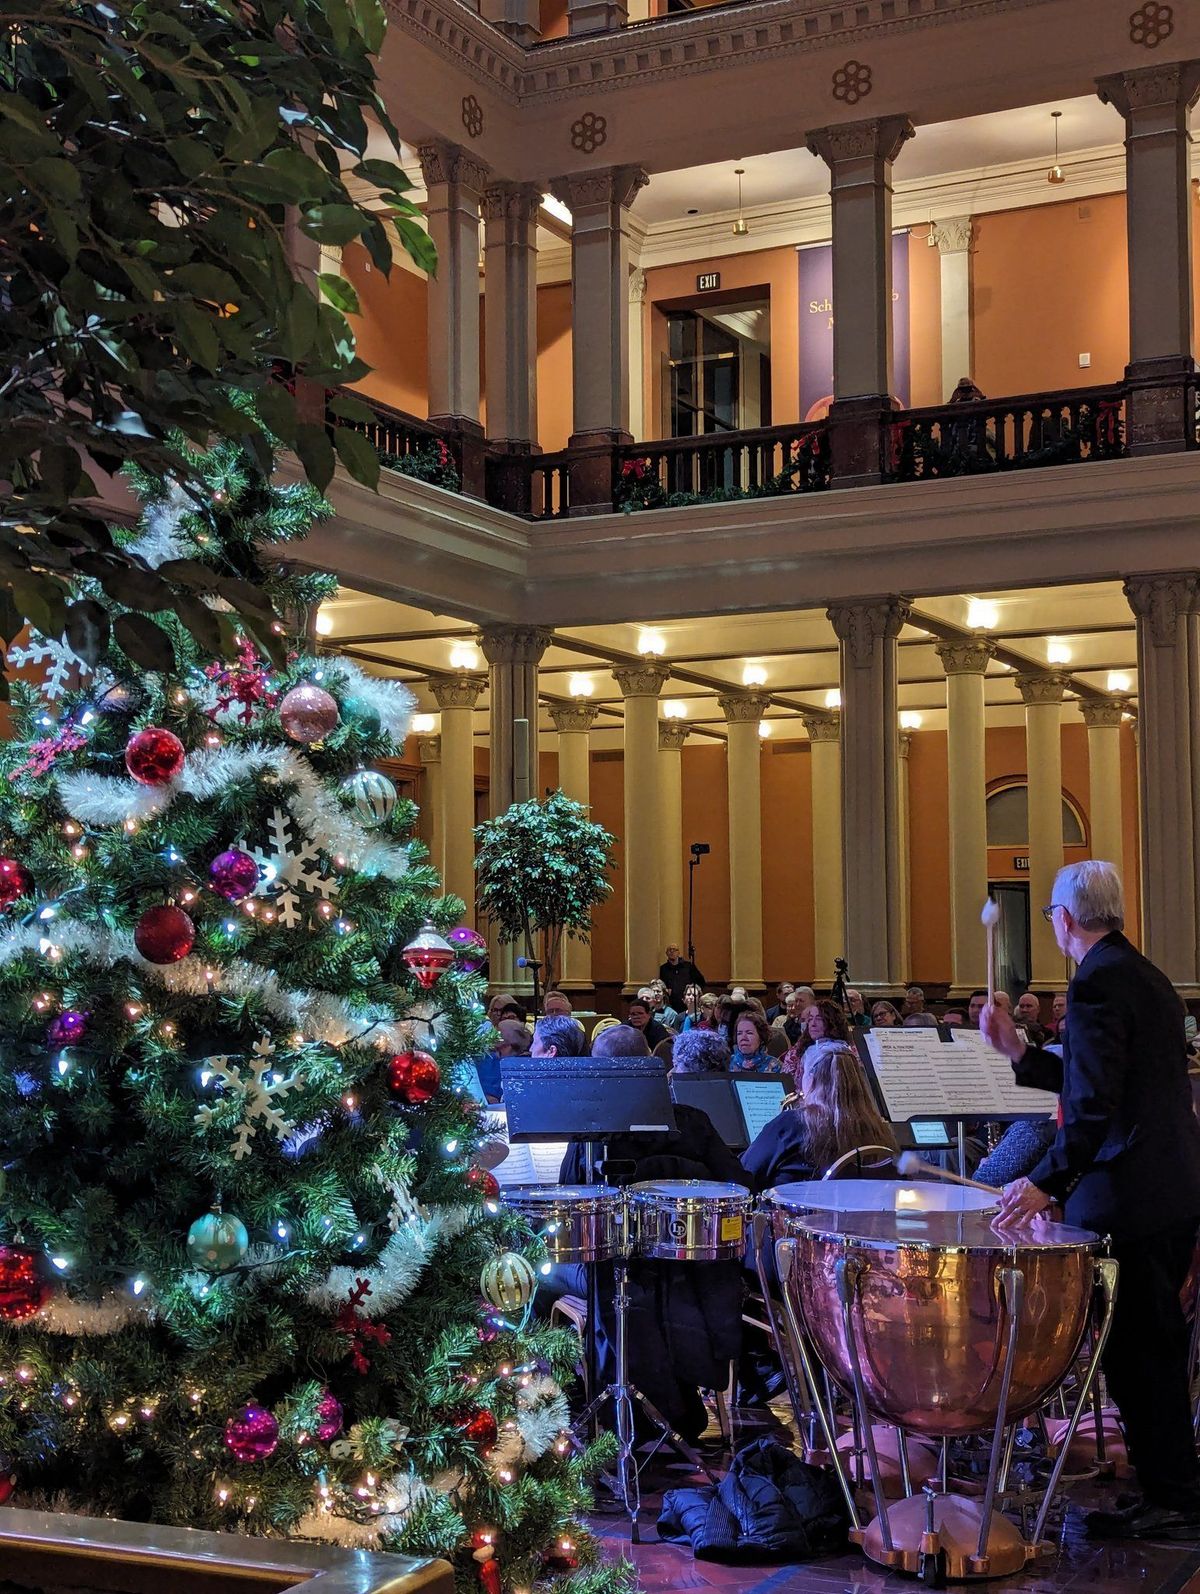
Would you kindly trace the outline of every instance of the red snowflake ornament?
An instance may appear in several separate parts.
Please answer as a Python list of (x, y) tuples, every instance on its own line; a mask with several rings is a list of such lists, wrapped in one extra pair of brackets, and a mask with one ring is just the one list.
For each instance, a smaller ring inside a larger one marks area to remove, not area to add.
[(251, 726), (260, 711), (272, 709), (278, 704), (280, 693), (270, 687), (268, 667), (248, 638), (239, 640), (236, 663), (230, 664), (215, 662), (205, 668), (204, 674), (218, 688), (215, 706), (207, 712), (215, 722), (219, 715), (236, 704), (239, 708), (238, 718), (245, 727)]
[(349, 1340), (348, 1350), (354, 1370), (360, 1375), (367, 1375), (372, 1363), (365, 1349), (370, 1342), (382, 1348), (391, 1342), (391, 1334), (383, 1324), (372, 1322), (358, 1312), (358, 1308), (371, 1293), (369, 1280), (359, 1278), (349, 1292), (347, 1301), (340, 1308), (335, 1324), (335, 1331)]

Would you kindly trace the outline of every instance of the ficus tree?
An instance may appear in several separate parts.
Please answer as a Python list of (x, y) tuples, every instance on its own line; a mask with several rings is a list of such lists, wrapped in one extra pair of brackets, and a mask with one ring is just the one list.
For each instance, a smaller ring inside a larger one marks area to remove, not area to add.
[[(326, 429), (322, 393), (363, 376), (348, 318), (358, 309), (352, 286), (339, 275), (297, 271), (297, 245), (363, 243), (380, 272), (390, 272), (394, 238), (427, 270), (436, 263), (398, 161), (368, 155), (368, 141), (398, 154), (398, 137), (380, 96), (373, 64), (386, 28), (382, 0), (60, 0), (0, 0), (0, 637), (9, 642), (27, 621), (94, 661), (107, 641), (103, 606), (71, 598), (71, 577), (89, 576), (124, 607), (119, 644), (143, 668), (170, 668), (169, 636), (152, 618), (172, 610), (187, 627), (203, 620), (205, 596), (223, 599), (262, 646), (277, 647), (270, 605), (237, 568), (214, 569), (181, 559), (154, 570), (109, 530), (99, 509), (95, 476), (128, 465), (169, 475), (201, 505), (206, 488), (171, 446), (174, 433), (201, 447), (221, 436), (242, 444), (269, 471), (272, 437), (295, 451), (314, 486), (325, 487), (338, 459), (358, 480), (374, 485), (379, 461), (363, 434), (349, 426)], [(358, 401), (335, 397), (331, 407), (345, 421), (368, 418)]]

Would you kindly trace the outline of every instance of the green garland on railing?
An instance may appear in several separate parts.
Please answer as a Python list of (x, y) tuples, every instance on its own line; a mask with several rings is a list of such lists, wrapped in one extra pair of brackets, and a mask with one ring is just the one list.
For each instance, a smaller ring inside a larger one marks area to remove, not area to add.
[(652, 455), (640, 456), (623, 461), (614, 490), (614, 507), (626, 513), (659, 508), (687, 507), (702, 504), (742, 501), (824, 489), (829, 486), (830, 470), (828, 436), (824, 432), (813, 434), (811, 442), (795, 440), (787, 466), (763, 483), (747, 488), (716, 487), (707, 492), (667, 492), (659, 480)]
[(446, 443), (440, 439), (433, 439), (408, 454), (400, 455), (380, 450), (379, 458), (382, 467), (424, 482), (455, 492), (461, 491), (461, 475), (455, 464), (452, 452)]

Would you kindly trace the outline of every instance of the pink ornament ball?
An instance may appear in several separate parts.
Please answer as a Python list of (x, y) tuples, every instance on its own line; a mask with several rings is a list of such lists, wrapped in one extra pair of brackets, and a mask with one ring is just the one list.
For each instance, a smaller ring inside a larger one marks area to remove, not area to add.
[(259, 867), (255, 859), (248, 853), (236, 848), (231, 848), (220, 853), (213, 860), (209, 867), (210, 882), (215, 892), (231, 902), (239, 902), (253, 893), (260, 881)]
[(282, 728), (289, 739), (303, 745), (309, 745), (320, 741), (338, 726), (339, 712), (336, 700), (325, 690), (310, 683), (303, 683), (291, 689), (279, 704), (279, 715)]
[(480, 932), (466, 925), (456, 927), (449, 932), (447, 939), (454, 952), (457, 965), (461, 971), (468, 974), (476, 972), (482, 967), (488, 956), (487, 940)]
[(247, 1464), (267, 1459), (274, 1453), (279, 1441), (279, 1425), (272, 1413), (251, 1402), (227, 1420), (224, 1435), (224, 1444), (240, 1463)]
[(186, 755), (184, 745), (174, 733), (162, 727), (148, 727), (134, 734), (127, 744), (125, 755), (126, 767), (132, 778), (140, 784), (152, 787), (162, 786), (178, 776), (183, 769)]
[(47, 1028), (46, 1039), (48, 1044), (53, 1047), (66, 1047), (78, 1044), (87, 1033), (89, 1014), (73, 1010), (66, 1010), (55, 1017)]
[(322, 1396), (317, 1407), (316, 1438), (324, 1444), (333, 1440), (342, 1430), (344, 1418), (343, 1408), (340, 1402), (327, 1390)]
[(0, 857), (0, 909), (7, 909), (24, 896), (29, 894), (31, 883), (28, 874), (17, 860), (7, 857)]
[(188, 914), (173, 905), (161, 905), (145, 910), (134, 932), (135, 946), (140, 954), (150, 962), (159, 965), (167, 965), (180, 961), (190, 953), (195, 942), (196, 928)]

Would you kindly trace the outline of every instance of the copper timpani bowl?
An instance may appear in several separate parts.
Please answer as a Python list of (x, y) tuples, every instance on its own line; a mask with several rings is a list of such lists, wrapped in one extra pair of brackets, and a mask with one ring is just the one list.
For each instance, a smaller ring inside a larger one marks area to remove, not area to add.
[(849, 1300), (850, 1327), (862, 1374), (865, 1403), (874, 1416), (914, 1432), (951, 1435), (988, 1431), (998, 1418), (1010, 1327), (998, 1275), (1002, 1269), (1019, 1269), (1025, 1282), (1006, 1419), (1009, 1423), (1032, 1412), (1062, 1382), (1078, 1352), (1087, 1323), (1093, 1288), (1093, 1263), (1101, 1242), (1092, 1233), (1058, 1224), (999, 1234), (982, 1212), (924, 1210), (905, 1207), (865, 1212), (791, 1211), (786, 1218), (797, 1253), (786, 1286), (806, 1331), (832, 1378), (850, 1390), (854, 1371), (842, 1300)]

